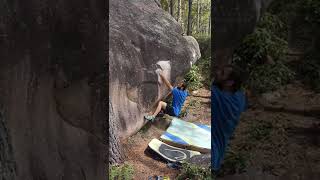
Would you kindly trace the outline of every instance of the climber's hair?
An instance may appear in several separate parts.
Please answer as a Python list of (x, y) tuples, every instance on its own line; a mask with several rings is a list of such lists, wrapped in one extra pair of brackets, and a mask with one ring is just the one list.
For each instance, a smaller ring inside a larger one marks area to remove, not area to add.
[(180, 87), (178, 87), (178, 89), (183, 90), (187, 90), (188, 84), (189, 83), (185, 80), (182, 81), (184, 82), (182, 82)]
[(247, 74), (244, 70), (239, 67), (235, 65), (229, 64), (231, 65), (227, 65), (224, 67), (228, 67), (233, 69), (232, 70), (230, 74), (229, 75), (228, 80), (234, 81), (233, 86), (233, 91), (235, 92), (241, 89), (242, 85), (246, 80), (247, 78)]

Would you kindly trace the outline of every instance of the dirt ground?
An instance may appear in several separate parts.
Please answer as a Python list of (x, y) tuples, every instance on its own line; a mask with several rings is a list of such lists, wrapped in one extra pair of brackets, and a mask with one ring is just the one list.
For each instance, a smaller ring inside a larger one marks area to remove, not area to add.
[[(303, 85), (297, 82), (283, 87), (275, 92), (270, 93), (264, 98), (255, 99), (250, 109), (245, 113), (242, 116), (233, 138), (230, 143), (230, 149), (237, 154), (238, 160), (233, 161), (236, 165), (240, 159), (247, 162), (245, 172), (234, 175), (227, 175), (220, 179), (265, 179), (316, 180), (320, 179), (320, 118), (319, 114), (320, 110), (320, 95), (309, 90), (304, 89)], [(280, 107), (277, 111), (264, 109), (262, 105), (256, 102), (267, 102), (269, 106)], [(318, 113), (308, 116), (303, 112), (312, 109), (317, 109)], [(291, 109), (303, 111), (299, 114), (288, 112), (284, 113), (284, 109)]]
[[(158, 175), (163, 176), (168, 176), (172, 179), (175, 179), (179, 172), (178, 170), (171, 169), (167, 167), (165, 163), (161, 161), (155, 160), (144, 153), (148, 146), (148, 143), (154, 138), (159, 139), (164, 130), (154, 125), (148, 126), (147, 124), (147, 128), (144, 128), (135, 135), (129, 138), (124, 144), (125, 154), (127, 158), (127, 163), (134, 165), (134, 180), (141, 180), (148, 179), (148, 176)], [(210, 125), (210, 111), (211, 113), (210, 104), (210, 91), (203, 89), (199, 89), (196, 93), (196, 95), (205, 97), (188, 97), (182, 111), (187, 110), (187, 115), (181, 119), (191, 122), (201, 122), (199, 123)]]
[[(235, 169), (235, 172), (231, 171), (227, 171), (220, 179), (225, 179), (229, 180), (236, 179), (271, 179), (316, 180), (320, 179), (320, 119), (319, 115), (320, 109), (320, 95), (304, 88), (303, 84), (295, 83), (283, 87), (277, 91), (270, 93), (263, 98), (251, 99), (251, 106), (242, 116), (235, 133), (230, 142), (230, 150), (234, 154), (227, 156), (230, 160), (232, 168), (226, 166), (225, 169)], [(169, 176), (172, 180), (178, 175), (179, 171), (168, 168), (166, 164), (160, 161), (155, 160), (144, 154), (144, 152), (152, 138), (159, 138), (163, 131), (151, 124), (150, 128), (144, 130), (129, 138), (124, 145), (127, 158), (127, 162), (134, 165), (134, 179), (141, 180), (153, 175), (162, 175)], [(187, 101), (186, 105), (188, 114), (183, 119), (191, 122), (199, 122), (205, 124), (210, 125), (210, 98), (190, 97)], [(315, 114), (296, 114), (282, 111), (287, 108), (309, 111), (307, 109), (315, 109)], [(278, 111), (274, 110), (270, 111), (260, 104), (261, 101), (266, 102), (271, 106), (280, 107)], [(210, 91), (204, 89), (200, 89), (197, 95), (210, 96)], [(238, 170), (240, 166), (245, 166), (240, 173)]]

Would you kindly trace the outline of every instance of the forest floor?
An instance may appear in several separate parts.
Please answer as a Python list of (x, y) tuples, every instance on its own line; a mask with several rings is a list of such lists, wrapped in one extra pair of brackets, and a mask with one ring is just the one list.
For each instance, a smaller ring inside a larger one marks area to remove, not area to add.
[[(269, 179), (312, 180), (320, 179), (320, 94), (306, 89), (301, 83), (295, 81), (295, 83), (287, 85), (274, 92), (266, 94), (258, 98), (250, 100), (252, 105), (242, 116), (230, 144), (229, 152), (225, 160), (226, 164), (224, 170), (225, 175), (221, 179), (231, 180), (236, 179)], [(238, 172), (233, 171), (238, 169)], [(236, 174), (228, 175), (232, 173)]]
[[(242, 116), (234, 134), (230, 142), (230, 147), (227, 152), (222, 170), (222, 177), (217, 178), (230, 180), (235, 179), (294, 179), (292, 180), (305, 179), (312, 180), (320, 179), (320, 94), (306, 89), (301, 83), (297, 82), (283, 87), (276, 91), (256, 98), (250, 98), (250, 108)], [(152, 138), (159, 138), (163, 131), (152, 125), (147, 130), (141, 131), (127, 140), (124, 145), (128, 163), (134, 165), (134, 180), (146, 179), (150, 176), (155, 175), (163, 175), (168, 176), (173, 180), (179, 173), (179, 171), (168, 168), (166, 164), (148, 157), (144, 152)], [(210, 98), (190, 97), (186, 104), (188, 111), (188, 115), (182, 119), (192, 122), (199, 122), (205, 124), (210, 125)], [(204, 96), (210, 96), (210, 91), (201, 88), (197, 94)], [(285, 112), (287, 109), (292, 110)]]
[[(167, 164), (161, 161), (155, 160), (151, 157), (145, 154), (149, 142), (154, 138), (159, 139), (164, 132), (164, 130), (152, 124), (148, 129), (143, 128), (135, 135), (129, 138), (124, 144), (125, 154), (127, 158), (127, 163), (133, 165), (134, 169), (134, 180), (141, 180), (148, 179), (149, 176), (159, 175), (160, 176), (168, 176), (173, 180), (179, 174), (178, 170), (168, 168)], [(182, 111), (187, 108), (187, 116), (181, 119), (191, 122), (198, 122), (203, 124), (210, 125), (210, 115), (211, 111), (210, 106), (210, 91), (205, 89), (199, 89), (196, 94), (203, 97), (188, 97)]]

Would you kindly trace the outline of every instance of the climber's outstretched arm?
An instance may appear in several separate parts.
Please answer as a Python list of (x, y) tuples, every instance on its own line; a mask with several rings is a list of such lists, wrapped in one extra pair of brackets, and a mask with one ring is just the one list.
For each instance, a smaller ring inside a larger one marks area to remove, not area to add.
[(161, 71), (159, 74), (162, 79), (169, 89), (172, 90), (173, 88), (173, 87), (170, 83), (165, 77)]

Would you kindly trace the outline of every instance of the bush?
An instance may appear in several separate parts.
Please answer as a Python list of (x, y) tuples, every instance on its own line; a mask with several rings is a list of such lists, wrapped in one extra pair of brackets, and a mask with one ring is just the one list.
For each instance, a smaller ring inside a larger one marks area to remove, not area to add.
[(199, 68), (199, 74), (200, 72), (202, 79), (201, 77), (201, 82), (203, 86), (208, 87), (210, 87), (211, 77), (210, 78), (211, 70), (211, 57), (207, 57), (209, 58), (201, 58), (196, 64)]
[(320, 24), (320, 1), (318, 0), (299, 0), (297, 4), (298, 12), (303, 15), (304, 15), (305, 18), (303, 19), (306, 20), (308, 23), (313, 24)]
[(229, 174), (233, 174), (240, 173), (244, 172), (246, 167), (247, 167), (249, 157), (249, 154), (245, 154), (239, 151), (235, 152), (230, 150), (226, 150), (226, 155), (220, 171), (218, 174), (218, 176), (223, 176)]
[(202, 59), (203, 58), (206, 58), (211, 57), (211, 37), (209, 36), (197, 36), (199, 37), (195, 37), (199, 45), (200, 50), (201, 54)]
[(201, 58), (193, 65), (190, 71), (186, 74), (185, 79), (189, 84), (189, 89), (192, 90), (196, 90), (204, 86), (209, 87), (210, 87), (210, 81), (211, 61), (211, 37), (205, 36), (198, 36), (196, 38), (199, 45), (201, 54)]
[(282, 85), (289, 83), (292, 79), (293, 81), (295, 73), (285, 65), (281, 62), (278, 62), (273, 65), (267, 64), (259, 66), (252, 70), (250, 74), (247, 86), (255, 92), (258, 93), (263, 93), (268, 91), (272, 91), (277, 89)]
[[(288, 49), (288, 43), (284, 39), (287, 33), (286, 25), (275, 15), (269, 14), (271, 13), (266, 13), (260, 20), (257, 27), (253, 33), (247, 36), (241, 44), (236, 50), (234, 55), (233, 62), (241, 68), (248, 72), (250, 75), (247, 83), (245, 86), (250, 88), (254, 91), (258, 93), (262, 93), (267, 91), (271, 91), (280, 87), (278, 86), (284, 85), (294, 78), (294, 73), (285, 65), (282, 62), (286, 57)], [(271, 63), (267, 63), (270, 56), (274, 62)]]
[(211, 170), (208, 168), (204, 168), (194, 165), (187, 163), (186, 163), (182, 165), (182, 167), (181, 172), (177, 178), (179, 180), (184, 180), (188, 179), (197, 180), (209, 180), (214, 179), (211, 176)]
[(271, 32), (264, 28), (257, 28), (253, 34), (249, 35), (245, 38), (243, 42), (235, 52), (234, 62), (241, 67), (249, 71), (249, 72), (255, 67), (264, 63), (266, 59), (267, 55), (269, 55), (276, 61), (284, 58), (286, 54), (287, 50), (287, 42), (280, 38), (272, 34)]
[(160, 0), (161, 8), (166, 11), (168, 11), (169, 7), (168, 1), (164, 0)]
[(199, 44), (201, 54), (201, 58), (196, 62), (196, 64), (199, 68), (199, 73), (200, 73), (202, 78), (201, 81), (202, 84), (207, 87), (210, 87), (210, 82), (211, 64), (211, 37), (205, 36), (201, 36), (196, 38)]
[(125, 163), (125, 164), (118, 166), (113, 166), (109, 167), (109, 179), (112, 180), (132, 180), (133, 178), (133, 176), (134, 170), (132, 165), (128, 164)]
[(301, 75), (303, 82), (308, 85), (315, 90), (319, 92), (320, 92), (320, 53), (314, 52), (313, 52), (306, 54), (306, 55), (303, 60), (301, 65), (299, 65), (298, 70)]
[(287, 30), (287, 25), (276, 15), (266, 12), (261, 18), (257, 26), (257, 27), (266, 29), (273, 34), (274, 34), (280, 38), (285, 39), (286, 41), (287, 37), (288, 29)]
[(270, 137), (271, 132), (274, 127), (271, 121), (264, 121), (259, 119), (255, 119), (255, 122), (250, 124), (249, 129), (247, 133), (248, 133), (248, 138), (253, 142), (259, 141), (259, 142), (268, 140)]
[(202, 82), (202, 77), (200, 73), (200, 70), (198, 66), (194, 65), (195, 66), (192, 66), (191, 70), (186, 74), (185, 79), (188, 83), (189, 84), (188, 89), (193, 90), (200, 89), (198, 88), (202, 87), (202, 85), (201, 80)]

